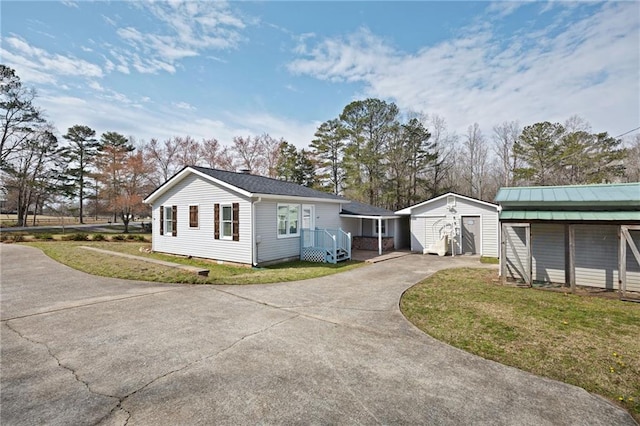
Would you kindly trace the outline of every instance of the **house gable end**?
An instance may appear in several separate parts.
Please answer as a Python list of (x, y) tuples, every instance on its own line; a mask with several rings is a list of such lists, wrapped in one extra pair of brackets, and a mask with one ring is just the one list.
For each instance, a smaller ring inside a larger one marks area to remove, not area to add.
[(465, 196), (451, 192), (439, 196), (415, 205), (394, 212), (399, 215), (412, 215), (416, 210), (420, 210), (427, 209), (430, 204), (435, 204), (439, 201), (444, 199), (446, 201), (447, 196), (453, 196), (457, 199), (464, 200), (468, 202), (477, 204), (485, 208), (489, 207), (497, 211), (498, 205), (470, 197)]

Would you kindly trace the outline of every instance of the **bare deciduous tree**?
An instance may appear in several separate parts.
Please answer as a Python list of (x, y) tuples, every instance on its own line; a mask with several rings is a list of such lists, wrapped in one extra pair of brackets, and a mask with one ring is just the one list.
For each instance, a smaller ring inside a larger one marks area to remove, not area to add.
[(260, 143), (259, 138), (248, 136), (246, 137), (234, 137), (233, 142), (232, 151), (236, 154), (240, 168), (249, 170), (252, 173), (258, 173), (264, 165), (264, 156), (262, 144)]
[(177, 172), (179, 166), (177, 161), (179, 148), (179, 141), (175, 138), (165, 139), (162, 143), (154, 138), (149, 141), (144, 147), (144, 153), (146, 160), (154, 164), (155, 171), (151, 174), (150, 179), (155, 186), (159, 186), (166, 181)]
[(461, 156), (463, 166), (461, 173), (465, 181), (465, 185), (464, 192), (471, 197), (482, 199), (484, 187), (487, 175), (488, 155), (488, 150), (485, 138), (481, 131), (478, 123), (469, 126), (463, 142)]
[(505, 122), (501, 124), (493, 126), (493, 133), (494, 151), (496, 155), (498, 164), (498, 171), (500, 175), (500, 183), (506, 186), (513, 186), (513, 172), (518, 166), (518, 159), (513, 150), (514, 143), (516, 142), (522, 130), (517, 121)]
[(278, 140), (265, 133), (258, 137), (259, 143), (260, 143), (263, 157), (263, 170), (259, 173), (273, 178), (277, 177), (278, 173), (278, 166), (281, 149), (280, 150), (281, 144), (286, 142), (282, 137)]

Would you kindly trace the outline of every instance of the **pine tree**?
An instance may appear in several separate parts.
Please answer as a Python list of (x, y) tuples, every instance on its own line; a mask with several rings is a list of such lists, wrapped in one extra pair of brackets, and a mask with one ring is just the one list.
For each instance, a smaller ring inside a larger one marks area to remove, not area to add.
[(83, 125), (76, 125), (68, 129), (67, 133), (62, 137), (70, 143), (66, 149), (64, 155), (69, 165), (68, 173), (69, 183), (67, 186), (69, 195), (79, 198), (79, 219), (80, 223), (84, 223), (84, 213), (83, 206), (85, 197), (86, 179), (93, 161), (97, 155), (99, 144), (95, 138), (95, 130)]
[(319, 169), (322, 170), (318, 173), (320, 180), (327, 183), (324, 186), (336, 195), (340, 194), (344, 177), (344, 169), (342, 165), (343, 149), (345, 144), (342, 136), (343, 130), (339, 120), (333, 119), (321, 124), (315, 134), (315, 138), (311, 143), (312, 153), (318, 161)]

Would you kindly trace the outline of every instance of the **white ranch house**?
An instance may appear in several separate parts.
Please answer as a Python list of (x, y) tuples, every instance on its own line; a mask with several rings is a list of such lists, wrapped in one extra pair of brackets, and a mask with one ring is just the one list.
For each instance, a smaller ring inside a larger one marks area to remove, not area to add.
[(192, 166), (188, 166), (176, 174), (147, 197), (144, 202), (152, 205), (152, 250), (160, 252), (217, 260), (221, 263), (231, 263), (257, 266), (297, 259), (334, 262), (351, 258), (352, 244), (359, 241), (369, 247), (374, 246), (381, 253), (383, 248), (392, 249), (401, 243), (400, 230), (393, 212), (360, 203), (352, 203), (345, 198), (292, 183), (255, 175)]
[(410, 216), (410, 242), (411, 252), (430, 253), (442, 255), (446, 253), (454, 255), (465, 254), (479, 254), (483, 256), (494, 257), (499, 257), (499, 248), (498, 205), (453, 193), (448, 193), (418, 204), (396, 211), (396, 215)]

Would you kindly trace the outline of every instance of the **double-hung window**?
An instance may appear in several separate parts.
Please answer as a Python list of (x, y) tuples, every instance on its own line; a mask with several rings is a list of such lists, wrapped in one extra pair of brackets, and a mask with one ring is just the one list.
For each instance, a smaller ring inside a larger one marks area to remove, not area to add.
[[(387, 235), (386, 227), (387, 225), (387, 220), (385, 219), (386, 220), (381, 220), (381, 231), (380, 235), (385, 236)], [(373, 233), (374, 237), (379, 235), (378, 230), (378, 220), (373, 220)]]
[(160, 212), (160, 234), (163, 235), (177, 236), (177, 206), (162, 206)]
[(223, 204), (215, 203), (214, 206), (214, 239), (218, 240), (220, 239), (238, 241), (240, 240), (240, 203)]
[(277, 204), (277, 233), (278, 237), (298, 236), (300, 232), (299, 229), (299, 225), (300, 205), (296, 204)]
[(232, 239), (232, 229), (233, 231), (232, 222), (232, 205), (221, 205), (221, 215), (220, 219), (221, 229), (221, 239)]

